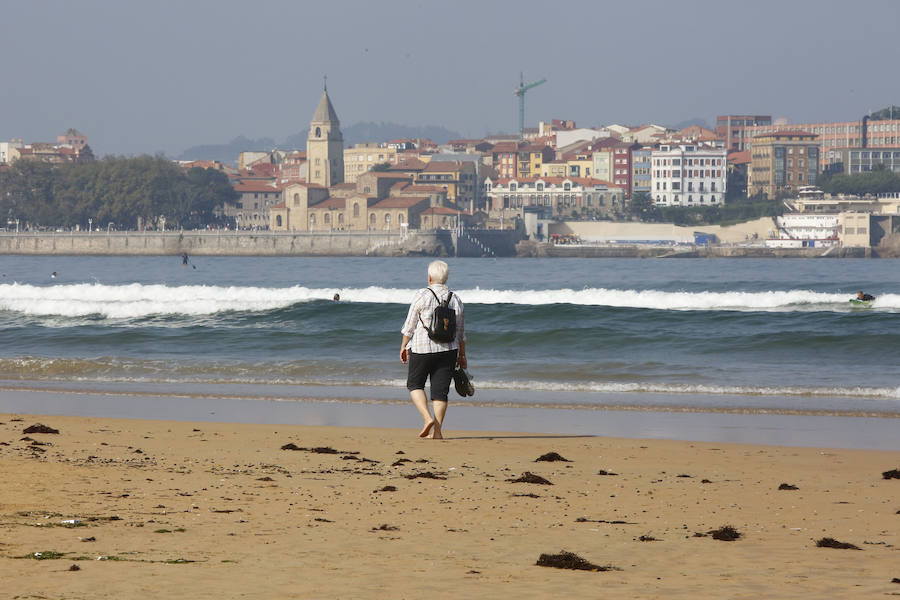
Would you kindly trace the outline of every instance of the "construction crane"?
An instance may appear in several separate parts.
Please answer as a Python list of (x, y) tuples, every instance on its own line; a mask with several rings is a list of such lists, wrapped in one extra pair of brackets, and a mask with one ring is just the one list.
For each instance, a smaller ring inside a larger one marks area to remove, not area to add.
[(519, 124), (520, 136), (524, 138), (525, 126), (525, 92), (531, 89), (546, 82), (546, 78), (527, 84), (524, 83), (524, 75), (520, 71), (520, 84), (515, 89), (513, 94), (519, 98)]

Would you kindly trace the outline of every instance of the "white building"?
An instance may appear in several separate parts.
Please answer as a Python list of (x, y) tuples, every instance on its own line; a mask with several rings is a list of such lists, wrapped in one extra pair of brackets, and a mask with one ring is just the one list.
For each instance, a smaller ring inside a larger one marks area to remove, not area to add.
[(827, 247), (840, 245), (841, 220), (839, 214), (804, 214), (796, 213), (777, 217), (773, 220), (778, 229), (772, 238), (766, 240), (765, 245), (771, 248), (788, 248)]
[(726, 188), (727, 158), (726, 150), (696, 144), (670, 145), (665, 144), (651, 153), (651, 196), (657, 206), (705, 206), (723, 204)]
[(17, 141), (13, 139), (9, 142), (0, 142), (0, 164), (7, 164), (12, 162), (18, 155), (15, 151), (23, 147), (23, 144), (21, 138)]

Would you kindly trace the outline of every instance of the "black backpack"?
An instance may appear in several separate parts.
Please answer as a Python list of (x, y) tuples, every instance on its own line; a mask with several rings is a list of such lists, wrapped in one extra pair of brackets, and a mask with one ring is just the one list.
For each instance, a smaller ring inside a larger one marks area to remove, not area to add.
[(442, 302), (431, 288), (426, 288), (432, 293), (439, 304), (433, 311), (431, 327), (425, 324), (420, 315), (419, 318), (426, 330), (430, 339), (436, 342), (443, 343), (449, 343), (454, 341), (456, 337), (456, 315), (455, 311), (449, 307), (450, 300), (453, 294), (452, 291), (448, 293), (447, 299)]

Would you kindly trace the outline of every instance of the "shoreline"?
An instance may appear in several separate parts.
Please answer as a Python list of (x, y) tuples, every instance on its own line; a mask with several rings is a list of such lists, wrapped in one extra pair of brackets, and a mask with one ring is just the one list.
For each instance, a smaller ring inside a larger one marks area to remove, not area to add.
[[(898, 416), (891, 413), (869, 414), (838, 414), (765, 410), (714, 410), (701, 408), (644, 406), (577, 407), (482, 405), (451, 401), (445, 430), (532, 432), (556, 435), (582, 435), (695, 442), (735, 442), (749, 444), (802, 447), (833, 447), (875, 450), (900, 450), (900, 437), (895, 435)], [(162, 419), (177, 422), (209, 422), (278, 425), (319, 425), (343, 427), (417, 428), (419, 417), (411, 404), (402, 400), (330, 398), (316, 397), (278, 399), (228, 395), (211, 396), (201, 395), (190, 396), (161, 392), (140, 392), (132, 394), (118, 390), (103, 391), (18, 388), (4, 386), (0, 404), (0, 413), (23, 413), (92, 418), (109, 417), (142, 420)]]
[[(773, 597), (877, 597), (895, 593), (900, 535), (895, 527), (899, 480), (884, 479), (881, 473), (899, 467), (897, 452), (785, 447), (604, 437), (454, 430), (441, 442), (416, 438), (417, 429), (137, 420), (0, 413), (0, 463), (5, 479), (0, 491), (0, 578), (9, 597), (66, 597), (74, 600), (161, 597), (204, 599), (235, 597), (397, 598), (446, 595), (448, 590), (461, 597), (595, 597), (599, 585), (611, 596), (624, 598)], [(540, 555), (567, 551), (610, 571), (590, 572), (536, 566)], [(735, 542), (716, 541), (710, 533), (727, 525), (741, 534)], [(826, 537), (860, 550), (816, 547)], [(59, 433), (24, 433), (39, 421)]]

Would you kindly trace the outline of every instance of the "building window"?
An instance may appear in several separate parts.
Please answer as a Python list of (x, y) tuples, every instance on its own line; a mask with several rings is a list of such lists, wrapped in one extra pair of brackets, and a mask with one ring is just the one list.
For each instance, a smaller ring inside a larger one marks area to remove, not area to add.
[(373, 212), (370, 216), (370, 224), (374, 227), (377, 223), (376, 216)]
[(391, 217), (389, 213), (387, 213), (384, 215), (384, 219), (385, 225), (389, 226), (391, 222)]
[(309, 219), (310, 225), (315, 225), (316, 223), (316, 216), (313, 212), (313, 214), (310, 214)]
[(325, 213), (324, 218), (323, 220), (326, 225), (331, 223), (330, 215), (329, 213)]
[(321, 137), (321, 129), (320, 127), (316, 127), (315, 132), (315, 136), (318, 137), (316, 138)]
[(299, 206), (300, 204), (300, 198), (299, 194), (295, 193), (293, 197), (294, 205), (295, 206)]
[(353, 217), (357, 219), (360, 215), (359, 203), (354, 203), (353, 208)]
[(275, 220), (276, 222), (276, 226), (278, 227), (282, 227), (282, 217), (281, 215), (277, 215)]
[(344, 217), (343, 213), (339, 213), (338, 216), (338, 223), (339, 225), (343, 225), (344, 221)]

